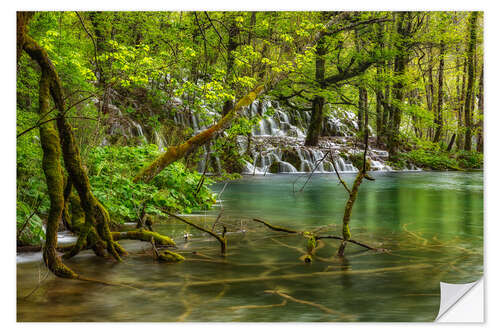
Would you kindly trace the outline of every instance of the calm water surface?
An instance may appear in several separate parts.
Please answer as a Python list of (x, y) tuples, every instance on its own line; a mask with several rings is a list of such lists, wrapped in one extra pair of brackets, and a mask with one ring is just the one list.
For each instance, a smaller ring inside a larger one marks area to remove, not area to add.
[[(173, 220), (155, 225), (155, 230), (173, 236), (178, 244), (178, 251), (188, 259), (181, 264), (159, 264), (152, 259), (149, 244), (131, 241), (122, 242), (131, 254), (121, 263), (96, 257), (87, 251), (65, 262), (77, 272), (88, 277), (129, 285), (135, 288), (111, 286), (59, 279), (48, 274), (37, 259), (20, 262), (17, 267), (17, 309), (19, 321), (433, 321), (439, 311), (439, 282), (465, 283), (477, 280), (483, 273), (483, 173), (433, 172), (410, 173), (374, 173), (376, 181), (363, 183), (351, 217), (352, 238), (387, 250), (391, 253), (374, 253), (349, 243), (343, 260), (334, 256), (340, 241), (328, 240), (321, 243), (311, 264), (302, 263), (306, 243), (302, 236), (284, 234), (272, 231), (250, 220), (256, 217), (297, 230), (313, 230), (322, 235), (340, 235), (340, 224), (347, 195), (335, 176), (330, 174), (314, 175), (302, 191), (298, 191), (305, 182), (306, 176), (297, 180), (298, 175), (273, 175), (248, 177), (228, 183), (219, 199), (224, 211), (221, 221), (228, 226), (229, 252), (225, 259), (220, 258), (218, 242)], [(220, 207), (215, 210), (185, 217), (211, 228)], [(194, 235), (189, 242), (184, 242), (182, 236), (186, 231)], [(345, 181), (352, 182), (355, 174), (344, 174)], [(214, 189), (220, 192), (225, 184), (215, 184)]]

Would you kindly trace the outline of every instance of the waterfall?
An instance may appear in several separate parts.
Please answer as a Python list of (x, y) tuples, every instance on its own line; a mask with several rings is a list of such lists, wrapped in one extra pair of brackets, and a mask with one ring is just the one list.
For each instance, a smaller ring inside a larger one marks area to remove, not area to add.
[[(308, 126), (312, 115), (311, 111), (303, 111), (296, 109), (284, 109), (276, 102), (263, 99), (253, 103), (241, 111), (242, 115), (250, 119), (260, 119), (251, 130), (251, 141), (245, 136), (238, 136), (236, 140), (239, 154), (246, 157), (242, 172), (246, 174), (256, 174), (310, 172), (314, 169), (318, 173), (335, 172), (334, 165), (339, 172), (354, 172), (358, 171), (349, 160), (349, 156), (363, 152), (356, 140), (357, 124), (357, 117), (355, 113), (347, 110), (327, 106), (321, 138), (318, 147), (309, 147), (304, 145)], [(183, 101), (179, 98), (173, 98), (166, 108), (170, 118), (178, 127), (192, 128), (195, 135), (206, 129), (222, 116), (218, 111), (206, 105), (201, 106), (202, 112), (195, 112), (183, 106)], [(142, 125), (122, 113), (118, 107), (110, 105), (114, 120), (111, 124), (110, 130), (111, 134), (120, 134), (127, 138), (138, 137), (143, 144), (148, 144), (148, 139)], [(376, 149), (370, 149), (368, 153), (374, 171), (393, 171), (385, 162), (388, 158), (388, 151)], [(218, 157), (211, 155), (213, 148), (211, 143), (207, 149), (204, 145), (198, 165), (198, 171), (203, 173), (208, 154), (210, 154), (209, 162), (212, 169), (216, 172), (222, 172), (222, 164)], [(152, 129), (150, 141), (156, 144), (160, 151), (164, 151), (168, 143), (160, 130)], [(420, 170), (411, 164), (409, 170)], [(323, 160), (327, 152), (332, 154)], [(103, 145), (109, 143), (103, 141)]]

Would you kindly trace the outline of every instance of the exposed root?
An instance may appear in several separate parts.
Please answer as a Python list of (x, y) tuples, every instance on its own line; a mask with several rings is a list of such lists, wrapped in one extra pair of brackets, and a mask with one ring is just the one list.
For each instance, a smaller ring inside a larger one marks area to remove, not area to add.
[(80, 275), (75, 279), (77, 280), (101, 284), (109, 286), (114, 286), (127, 288), (142, 292), (146, 292), (145, 291), (139, 288), (126, 284), (119, 283), (108, 281), (100, 280), (92, 278), (85, 277)]
[(284, 293), (278, 290), (267, 290), (264, 292), (271, 294), (277, 295), (291, 301), (301, 304), (303, 304), (311, 306), (317, 308), (326, 313), (338, 316), (345, 319), (350, 320), (354, 319), (354, 316), (350, 315), (347, 315), (341, 312), (334, 310), (331, 309), (323, 305), (316, 303), (308, 301), (298, 299)]
[[(228, 284), (239, 283), (256, 282), (278, 280), (283, 280), (307, 278), (341, 275), (373, 274), (397, 271), (403, 271), (425, 269), (433, 266), (429, 264), (422, 263), (420, 264), (407, 265), (388, 267), (371, 269), (359, 270), (337, 271), (302, 273), (267, 276), (258, 276), (238, 278), (233, 278), (212, 280), (204, 281), (188, 282), (185, 286), (207, 286), (221, 284)], [(184, 286), (184, 282), (161, 282), (150, 285), (153, 287)]]
[(286, 305), (287, 304), (287, 300), (285, 298), (281, 303), (277, 304), (263, 305), (250, 305), (236, 306), (228, 307), (228, 309), (233, 311), (243, 309), (264, 309), (276, 307), (281, 307)]

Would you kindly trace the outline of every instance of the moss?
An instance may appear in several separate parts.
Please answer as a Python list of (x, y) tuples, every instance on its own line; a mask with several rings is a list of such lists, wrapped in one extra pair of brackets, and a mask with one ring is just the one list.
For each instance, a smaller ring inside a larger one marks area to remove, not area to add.
[(304, 232), (303, 235), (306, 239), (307, 240), (306, 244), (306, 248), (308, 253), (311, 254), (316, 247), (317, 246), (316, 239), (316, 238), (312, 233), (308, 232)]
[(291, 149), (290, 149), (283, 151), (283, 156), (282, 160), (287, 162), (291, 164), (298, 170), (300, 170), (301, 166), (301, 162), (300, 158), (298, 154), (295, 150)]
[(175, 242), (170, 238), (168, 236), (164, 236), (158, 233), (145, 230), (135, 230), (123, 232), (113, 232), (111, 233), (113, 240), (117, 240), (130, 239), (143, 241), (150, 242), (154, 238), (156, 245), (169, 246), (176, 246)]
[(163, 262), (174, 263), (181, 262), (185, 260), (185, 258), (181, 255), (172, 251), (164, 250), (159, 255), (158, 259)]
[[(362, 151), (361, 153), (353, 154), (351, 154), (348, 158), (357, 169), (360, 170), (363, 168), (364, 153)], [(371, 162), (370, 158), (367, 157), (366, 162), (366, 166), (365, 164), (366, 171), (370, 171), (371, 169)]]
[(217, 134), (229, 127), (234, 119), (238, 116), (238, 112), (244, 107), (250, 105), (262, 91), (265, 88), (261, 85), (256, 88), (238, 101), (237, 105), (218, 122), (214, 125), (191, 138), (185, 142), (177, 146), (170, 146), (165, 153), (164, 153), (148, 166), (140, 171), (138, 175), (134, 178), (134, 182), (144, 181), (148, 182), (169, 165), (174, 162), (190, 153), (210, 140)]
[(351, 234), (350, 229), (348, 224), (344, 224), (343, 227), (343, 239), (348, 240), (351, 238)]
[[(49, 215), (48, 213), (46, 232), (46, 242), (43, 248), (43, 258), (46, 265), (56, 276), (70, 278), (76, 278), (77, 274), (63, 264), (56, 252), (57, 242), (57, 233), (59, 221), (62, 216), (64, 205), (64, 181), (60, 158), (59, 136), (52, 122), (44, 123), (40, 128), (40, 138), (43, 152), (42, 167), (45, 175), (50, 202)], [(49, 81), (45, 71), (42, 71), (42, 76), (40, 81), (39, 102), (39, 113), (42, 115), (47, 113), (49, 109)]]
[(272, 163), (269, 168), (269, 172), (274, 173), (279, 173), (279, 162), (276, 162), (276, 161)]

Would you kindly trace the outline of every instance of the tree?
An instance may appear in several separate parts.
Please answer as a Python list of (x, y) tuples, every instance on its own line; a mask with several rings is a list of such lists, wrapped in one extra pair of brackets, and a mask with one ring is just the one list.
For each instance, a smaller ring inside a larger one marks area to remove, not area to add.
[(464, 109), (465, 127), (465, 142), (464, 149), (469, 152), (472, 148), (472, 129), (473, 125), (472, 120), (472, 113), (474, 109), (474, 105), (473, 96), (475, 78), (474, 73), (474, 54), (476, 46), (477, 38), (477, 24), (478, 12), (472, 12), (469, 17), (469, 35), (467, 53), (467, 89), (466, 93)]

